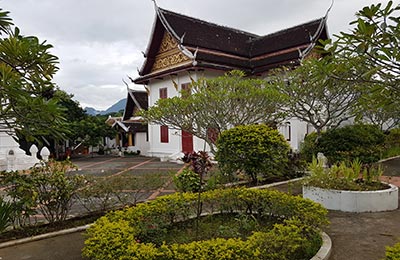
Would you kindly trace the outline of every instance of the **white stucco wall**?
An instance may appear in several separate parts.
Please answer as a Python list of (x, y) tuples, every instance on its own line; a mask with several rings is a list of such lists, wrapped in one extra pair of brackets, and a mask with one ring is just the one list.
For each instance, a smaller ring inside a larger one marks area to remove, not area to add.
[[(159, 98), (159, 88), (167, 88), (168, 97), (173, 97), (178, 95), (182, 84), (189, 83), (193, 80), (195, 81), (202, 77), (206, 77), (209, 78), (224, 74), (222, 72), (212, 71), (193, 71), (191, 72), (182, 72), (170, 77), (165, 77), (162, 79), (154, 79), (149, 82), (148, 87), (150, 91), (149, 100), (149, 106), (153, 106)], [(184, 154), (181, 153), (182, 149), (181, 131), (177, 129), (169, 128), (169, 143), (161, 143), (160, 136), (160, 125), (154, 124), (149, 124), (149, 146), (148, 155), (168, 159), (175, 159), (180, 157)], [(195, 151), (204, 149), (204, 141), (195, 137), (193, 139), (193, 147)], [(178, 85), (178, 89), (175, 88), (173, 81)]]
[[(285, 120), (278, 128), (279, 131), (284, 135), (287, 140), (293, 151), (298, 151), (303, 140), (306, 135), (306, 134), (310, 132), (310, 129), (307, 130), (307, 128), (308, 124), (304, 122), (294, 118), (290, 118), (292, 119)], [(290, 131), (288, 130), (290, 125)]]
[(129, 146), (127, 147), (127, 151), (133, 152), (137, 152), (139, 150), (141, 155), (147, 156), (148, 155), (149, 147), (149, 141), (147, 141), (147, 135), (148, 134), (139, 132), (140, 133), (135, 133), (134, 140), (134, 144), (133, 146)]
[[(30, 168), (39, 162), (36, 155), (32, 156), (26, 155), (25, 151), (19, 148), (19, 144), (10, 136), (4, 132), (0, 132), (0, 171), (6, 171), (25, 170)], [(37, 147), (33, 150), (37, 152)]]

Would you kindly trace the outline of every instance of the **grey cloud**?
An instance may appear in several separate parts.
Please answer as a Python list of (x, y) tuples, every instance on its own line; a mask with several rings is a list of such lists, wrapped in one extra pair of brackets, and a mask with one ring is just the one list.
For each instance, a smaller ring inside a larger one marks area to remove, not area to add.
[[(60, 58), (60, 70), (55, 79), (56, 83), (64, 90), (75, 95), (82, 105), (89, 105), (100, 108), (113, 103), (126, 95), (124, 86), (121, 79), (128, 76), (137, 77), (136, 69), (141, 67), (143, 60), (141, 52), (146, 49), (152, 27), (155, 14), (152, 1), (148, 0), (37, 0), (4, 0), (0, 2), (0, 7), (11, 12), (11, 16), (16, 24), (20, 27), (23, 34), (37, 36), (42, 40), (46, 40), (55, 46), (52, 52)], [(318, 18), (323, 17), (332, 0), (237, 0), (233, 1), (227, 0), (157, 0), (158, 4), (163, 8), (226, 26), (232, 27), (258, 34), (263, 35)], [(332, 34), (349, 29), (348, 23), (354, 19), (354, 13), (364, 6), (377, 1), (371, 0), (336, 0), (328, 20), (328, 31)]]

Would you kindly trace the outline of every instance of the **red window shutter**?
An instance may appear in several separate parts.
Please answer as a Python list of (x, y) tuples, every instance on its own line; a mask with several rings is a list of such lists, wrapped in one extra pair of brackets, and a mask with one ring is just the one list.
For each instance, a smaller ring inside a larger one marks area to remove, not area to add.
[(164, 99), (168, 97), (167, 88), (160, 88), (159, 91), (159, 97), (160, 99)]
[(168, 127), (169, 126), (162, 125), (164, 126), (160, 126), (160, 142), (163, 143), (168, 143), (169, 141), (169, 137), (168, 132), (169, 134)]

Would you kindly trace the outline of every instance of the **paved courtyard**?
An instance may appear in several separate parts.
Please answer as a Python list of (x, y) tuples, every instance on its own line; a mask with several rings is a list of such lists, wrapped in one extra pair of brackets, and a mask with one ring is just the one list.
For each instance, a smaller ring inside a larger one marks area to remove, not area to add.
[[(330, 226), (326, 231), (332, 239), (333, 245), (331, 260), (376, 260), (384, 258), (385, 247), (400, 241), (400, 209), (394, 211), (378, 213), (346, 213), (334, 211), (330, 211), (328, 216), (331, 222)], [(65, 260), (82, 260), (81, 254), (81, 250), (83, 246), (84, 238), (83, 233), (75, 233), (73, 234), (51, 238), (38, 241), (0, 249), (0, 260), (52, 260), (56, 259)], [(98, 172), (107, 176), (122, 174), (148, 174), (155, 170), (164, 171), (177, 171), (183, 166), (179, 164), (161, 162), (157, 159), (142, 157), (95, 157), (93, 158), (83, 158), (73, 161), (80, 168), (79, 172), (83, 174), (94, 174)], [(387, 180), (400, 186), (400, 158), (383, 163), (386, 169), (387, 175), (392, 176)], [(171, 190), (158, 190), (148, 196), (160, 195)]]

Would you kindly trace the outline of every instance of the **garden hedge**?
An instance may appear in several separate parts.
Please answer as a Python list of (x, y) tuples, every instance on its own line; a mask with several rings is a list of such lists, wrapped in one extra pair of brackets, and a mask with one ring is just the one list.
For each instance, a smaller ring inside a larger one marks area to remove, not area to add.
[(283, 136), (278, 130), (270, 128), (266, 125), (260, 124), (258, 125), (250, 125), (238, 126), (222, 132), (218, 139), (216, 144), (217, 150), (215, 158), (218, 162), (218, 167), (224, 174), (229, 175), (236, 173), (241, 172), (247, 175), (255, 182), (260, 178), (276, 176), (283, 176), (288, 162), (288, 155), (290, 150), (290, 146)]
[(385, 136), (384, 132), (377, 127), (372, 125), (350, 125), (335, 129), (330, 129), (323, 133), (318, 137), (316, 133), (312, 133), (306, 137), (301, 148), (301, 153), (306, 160), (310, 162), (317, 153), (322, 152), (328, 159), (330, 164), (335, 164), (342, 161), (350, 162), (357, 158), (363, 163), (372, 163), (378, 161), (381, 157), (384, 148)]
[(398, 244), (397, 242), (394, 246), (390, 247), (386, 247), (386, 249), (385, 258), (382, 260), (396, 260), (400, 259), (400, 241)]
[(158, 259), (278, 259), (304, 259), (315, 253), (315, 239), (318, 235), (321, 227), (328, 222), (326, 216), (327, 210), (312, 201), (289, 195), (277, 191), (240, 188), (236, 189), (214, 190), (201, 193), (202, 214), (211, 213), (230, 213), (240, 211), (278, 219), (276, 224), (269, 232), (255, 232), (245, 240), (238, 238), (223, 239), (219, 238), (182, 244), (167, 244), (161, 240), (155, 242), (153, 237), (159, 237), (171, 224), (189, 219), (196, 215), (198, 194), (188, 193), (177, 193), (157, 198), (152, 201), (118, 211), (111, 212), (101, 218), (91, 227), (87, 231), (87, 237), (83, 251), (83, 255), (91, 259), (103, 260), (110, 259), (139, 259), (143, 260)]

